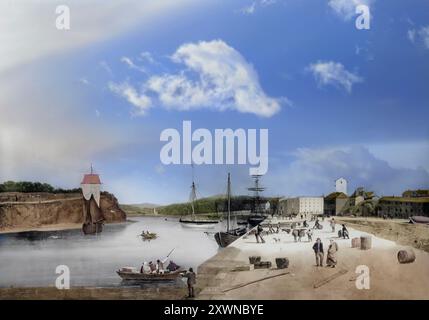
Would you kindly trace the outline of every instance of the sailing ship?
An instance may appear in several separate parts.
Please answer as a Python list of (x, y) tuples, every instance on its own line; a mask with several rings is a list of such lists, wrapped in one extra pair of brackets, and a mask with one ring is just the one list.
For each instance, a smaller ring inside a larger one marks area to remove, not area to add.
[(246, 227), (241, 227), (231, 228), (231, 184), (230, 173), (228, 173), (227, 194), (228, 217), (227, 220), (227, 228), (226, 232), (222, 232), (222, 231), (215, 233), (214, 237), (219, 246), (223, 248), (226, 247), (239, 238), (248, 232)]
[(82, 230), (85, 235), (90, 234), (97, 234), (102, 232), (104, 222), (105, 218), (100, 207), (100, 191), (101, 183), (99, 175), (94, 173), (91, 165), (91, 170), (90, 174), (85, 174), (83, 179), (81, 185), (83, 196), (83, 221)]
[(184, 226), (189, 227), (210, 228), (214, 228), (214, 226), (220, 221), (218, 220), (210, 219), (201, 217), (197, 217), (195, 213), (195, 202), (197, 198), (196, 193), (196, 188), (195, 183), (193, 178), (191, 189), (190, 199), (190, 203), (192, 211), (192, 212), (191, 216), (181, 217), (179, 221)]
[(265, 188), (261, 186), (259, 182), (261, 175), (251, 175), (254, 180), (254, 186), (253, 186), (247, 189), (252, 192), (253, 192), (253, 198), (252, 213), (253, 214), (248, 217), (248, 222), (252, 228), (258, 225), (267, 218), (266, 217), (263, 213), (261, 206), (261, 201), (260, 192), (264, 191), (266, 189)]

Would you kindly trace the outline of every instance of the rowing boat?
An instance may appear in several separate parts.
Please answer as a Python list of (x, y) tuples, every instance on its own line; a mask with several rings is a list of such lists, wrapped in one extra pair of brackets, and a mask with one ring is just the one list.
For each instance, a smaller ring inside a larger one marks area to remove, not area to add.
[(119, 276), (124, 280), (144, 281), (153, 282), (173, 281), (180, 277), (183, 270), (179, 269), (175, 271), (170, 272), (166, 271), (165, 273), (142, 273), (138, 272), (134, 269), (128, 268), (123, 268), (116, 271)]

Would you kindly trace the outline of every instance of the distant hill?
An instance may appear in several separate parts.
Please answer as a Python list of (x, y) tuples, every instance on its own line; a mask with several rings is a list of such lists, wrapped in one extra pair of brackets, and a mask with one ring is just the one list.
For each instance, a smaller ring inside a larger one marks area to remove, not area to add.
[(160, 207), (160, 205), (151, 203), (143, 203), (139, 204), (128, 204), (131, 206), (139, 208), (147, 208), (151, 209), (155, 208)]
[[(121, 205), (121, 208), (130, 215), (151, 215), (155, 214), (164, 215), (172, 215), (181, 216), (191, 214), (192, 212), (191, 206), (189, 202), (178, 203), (162, 206), (150, 207), (145, 204), (137, 205)], [(196, 214), (207, 214), (218, 213), (227, 211), (227, 205), (226, 196), (215, 196), (217, 195), (199, 199), (195, 201), (195, 210)], [(233, 196), (231, 199), (231, 211), (251, 210), (254, 199), (250, 196)], [(277, 206), (278, 198), (261, 198), (261, 201), (271, 201), (271, 207), (274, 208)]]

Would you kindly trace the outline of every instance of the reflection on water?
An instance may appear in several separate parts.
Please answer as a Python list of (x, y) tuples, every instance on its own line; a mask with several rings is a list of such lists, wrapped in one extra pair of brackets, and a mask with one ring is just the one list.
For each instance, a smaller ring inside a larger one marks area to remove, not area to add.
[[(102, 233), (95, 236), (84, 236), (80, 230), (51, 231), (47, 232), (28, 232), (0, 235), (0, 287), (49, 286), (54, 286), (56, 277), (55, 270), (58, 265), (67, 265), (70, 270), (70, 276), (71, 286), (116, 286), (121, 285), (121, 278), (114, 272), (123, 266), (134, 266), (139, 267), (143, 262), (165, 257), (172, 249), (176, 248), (169, 258), (185, 268), (191, 267), (195, 269), (201, 263), (215, 254), (218, 249), (212, 233), (221, 227), (220, 223), (215, 229), (210, 229), (208, 234), (201, 230), (183, 227), (174, 219), (170, 219), (146, 217), (132, 217), (133, 222), (106, 225)], [(144, 229), (158, 234), (158, 239), (150, 241), (143, 241), (139, 235)]]

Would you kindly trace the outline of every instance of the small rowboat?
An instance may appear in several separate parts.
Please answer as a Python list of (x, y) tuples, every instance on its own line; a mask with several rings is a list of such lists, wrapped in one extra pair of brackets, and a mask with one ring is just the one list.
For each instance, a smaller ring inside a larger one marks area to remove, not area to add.
[(142, 234), (140, 235), (143, 239), (144, 240), (153, 240), (157, 238), (157, 234), (155, 233), (146, 233), (142, 232)]
[(182, 272), (185, 270), (180, 269), (170, 272), (166, 271), (166, 272), (162, 274), (153, 273), (141, 273), (134, 270), (129, 270), (129, 268), (123, 268), (115, 272), (124, 280), (142, 281), (153, 282), (173, 281), (180, 277)]

